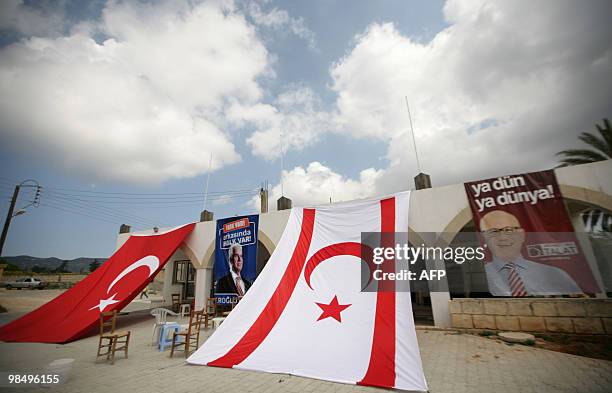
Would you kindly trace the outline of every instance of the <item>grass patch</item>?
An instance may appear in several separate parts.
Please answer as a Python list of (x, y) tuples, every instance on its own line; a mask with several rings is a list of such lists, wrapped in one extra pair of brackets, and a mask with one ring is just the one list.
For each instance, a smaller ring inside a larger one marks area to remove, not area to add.
[(536, 344), (535, 340), (529, 339), (523, 342), (524, 345), (529, 346), (534, 346)]

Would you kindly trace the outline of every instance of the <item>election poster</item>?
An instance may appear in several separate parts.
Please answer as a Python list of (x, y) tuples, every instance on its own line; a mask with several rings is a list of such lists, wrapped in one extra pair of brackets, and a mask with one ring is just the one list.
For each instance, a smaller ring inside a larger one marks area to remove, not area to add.
[(230, 304), (234, 303), (249, 290), (256, 277), (258, 220), (258, 215), (249, 215), (247, 216), (235, 217), (218, 220), (216, 228), (216, 241), (214, 269), (214, 295), (217, 299), (217, 304)]
[(566, 210), (554, 172), (550, 170), (545, 171), (506, 176), (465, 183), (465, 188), (476, 228), (482, 243), (486, 248), (485, 269), (489, 292), (495, 296), (510, 296), (519, 297), (526, 296), (576, 294), (584, 293), (593, 294), (600, 291), (579, 243)]

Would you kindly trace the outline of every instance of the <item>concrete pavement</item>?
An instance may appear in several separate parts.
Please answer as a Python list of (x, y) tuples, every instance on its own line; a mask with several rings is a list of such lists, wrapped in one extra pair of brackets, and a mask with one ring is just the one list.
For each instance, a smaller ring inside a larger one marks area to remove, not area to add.
[[(133, 331), (128, 360), (118, 354), (114, 366), (102, 360), (96, 361), (97, 335), (64, 345), (42, 344), (0, 343), (0, 371), (33, 371), (44, 368), (51, 361), (62, 358), (72, 358), (76, 360), (67, 384), (48, 388), (18, 388), (1, 390), (18, 392), (39, 391), (75, 393), (87, 392), (98, 393), (203, 392), (236, 393), (259, 392), (364, 392), (383, 391), (378, 389), (323, 381), (281, 374), (273, 374), (187, 365), (184, 356), (169, 357), (169, 351), (162, 353), (150, 345), (153, 319), (144, 312), (120, 317), (120, 328)], [(419, 330), (417, 334), (427, 380), (432, 393), (491, 392), (612, 392), (612, 362), (582, 357), (518, 345), (510, 346), (499, 341), (471, 335), (442, 331)], [(204, 332), (201, 343), (211, 332)]]

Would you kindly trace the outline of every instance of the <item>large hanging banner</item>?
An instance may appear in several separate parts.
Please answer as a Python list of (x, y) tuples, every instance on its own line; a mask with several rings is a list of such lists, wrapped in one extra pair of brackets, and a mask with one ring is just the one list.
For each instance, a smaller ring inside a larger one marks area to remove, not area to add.
[(361, 232), (406, 232), (408, 224), (409, 191), (381, 200), (358, 201), (316, 208), (293, 208), (279, 244), (248, 293), (207, 341), (187, 361), (193, 364), (290, 374), (338, 382), (411, 390), (426, 391), (427, 386), (423, 372), (413, 318), (409, 291), (362, 291)]
[(131, 235), (124, 245), (97, 269), (73, 287), (39, 308), (0, 328), (0, 340), (8, 342), (25, 342), (64, 343), (78, 339), (99, 325), (100, 313), (122, 309), (150, 283), (187, 236), (192, 232), (195, 224), (188, 224), (178, 228), (151, 235)]
[(217, 221), (214, 270), (214, 295), (217, 299), (217, 304), (230, 304), (236, 301), (238, 296), (243, 296), (249, 290), (257, 275), (258, 215), (227, 218)]
[(545, 171), (500, 177), (465, 183), (465, 188), (476, 228), (487, 248), (485, 268), (489, 291), (495, 296), (555, 295), (585, 293), (598, 293), (599, 289), (574, 232), (574, 228), (566, 211), (554, 171)]

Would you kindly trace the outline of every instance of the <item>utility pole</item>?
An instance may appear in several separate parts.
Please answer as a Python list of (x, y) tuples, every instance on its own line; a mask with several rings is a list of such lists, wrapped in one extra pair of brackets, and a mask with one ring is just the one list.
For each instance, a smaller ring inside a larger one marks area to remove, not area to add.
[[(25, 209), (31, 206), (38, 207), (41, 201), (39, 200), (42, 187), (38, 183), (36, 180), (29, 179), (23, 181), (15, 186), (15, 188), (5, 222), (0, 240), (0, 256), (2, 255), (3, 249), (10, 225), (13, 217), (26, 213)], [(14, 213), (14, 209), (16, 204), (21, 187), (35, 187), (36, 189), (35, 194), (32, 201), (28, 204)], [(33, 184), (26, 184), (28, 183), (35, 183)]]
[(2, 254), (2, 252), (8, 232), (9, 227), (13, 216), (14, 209), (20, 189), (20, 185), (16, 185), (15, 188), (7, 215), (4, 225), (0, 241), (0, 257)]

